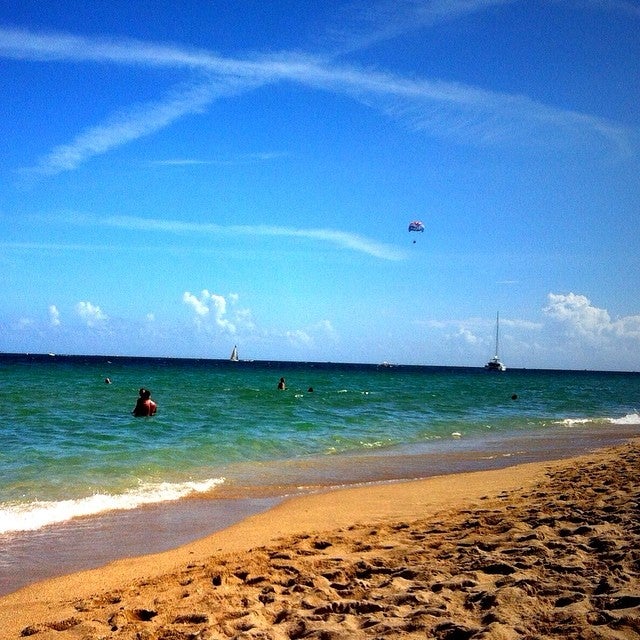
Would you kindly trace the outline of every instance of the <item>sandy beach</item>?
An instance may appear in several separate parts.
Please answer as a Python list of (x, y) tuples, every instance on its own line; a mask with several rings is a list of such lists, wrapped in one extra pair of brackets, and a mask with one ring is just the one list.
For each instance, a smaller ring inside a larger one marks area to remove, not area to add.
[(540, 638), (640, 638), (640, 441), (562, 461), (527, 464), (499, 470), (442, 476), (418, 481), (365, 486), (294, 498), (207, 538), (166, 553), (115, 562), (105, 567), (37, 583), (0, 599), (0, 638), (75, 639), (246, 639), (436, 638), (440, 640)]

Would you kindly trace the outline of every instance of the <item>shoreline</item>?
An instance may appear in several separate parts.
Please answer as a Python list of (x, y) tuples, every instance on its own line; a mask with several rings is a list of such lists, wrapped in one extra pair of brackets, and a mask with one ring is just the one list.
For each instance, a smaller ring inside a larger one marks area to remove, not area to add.
[(77, 518), (39, 530), (9, 535), (3, 539), (0, 572), (0, 597), (35, 582), (102, 566), (117, 560), (168, 551), (208, 536), (292, 497), (353, 487), (367, 487), (475, 471), (497, 469), (522, 464), (568, 458), (625, 442), (638, 436), (638, 425), (616, 425), (595, 430), (579, 428), (562, 429), (536, 436), (529, 434), (508, 439), (460, 440), (448, 451), (400, 451), (393, 453), (282, 461), (273, 465), (260, 465), (258, 484), (250, 484), (255, 473), (251, 464), (230, 474), (230, 482), (219, 485), (208, 496), (194, 495), (175, 501), (155, 503), (130, 510), (118, 510)]
[(461, 473), (496, 469), (534, 462), (541, 462), (572, 457), (624, 442), (639, 435), (637, 425), (617, 425), (612, 429), (556, 429), (541, 436), (524, 435), (508, 439), (460, 440), (448, 451), (400, 451), (392, 453), (283, 461), (273, 465), (261, 465), (259, 472), (262, 484), (248, 485), (254, 474), (252, 465), (231, 474), (231, 482), (220, 485), (208, 496), (196, 495), (176, 501), (156, 503), (130, 510), (119, 510), (78, 518), (39, 530), (9, 535), (2, 542), (2, 556), (0, 560), (0, 597), (33, 583), (55, 577), (99, 567), (118, 560), (168, 551), (216, 533), (254, 514), (262, 512), (291, 497), (359, 487), (371, 487)]
[[(473, 607), (455, 601), (465, 590), (475, 593), (479, 601), (493, 589), (497, 593), (512, 585), (490, 584), (521, 572), (531, 591), (536, 569), (536, 554), (551, 555), (567, 548), (562, 560), (553, 561), (564, 569), (565, 582), (581, 574), (581, 561), (592, 583), (595, 567), (575, 555), (620, 550), (624, 541), (638, 555), (640, 532), (637, 524), (621, 534), (599, 514), (581, 525), (560, 515), (573, 502), (592, 509), (596, 500), (610, 520), (623, 514), (623, 508), (635, 508), (632, 518), (637, 518), (639, 439), (568, 459), (527, 463), (495, 470), (458, 473), (415, 480), (346, 488), (292, 497), (207, 537), (163, 553), (119, 560), (105, 566), (33, 584), (0, 598), (0, 639), (34, 635), (39, 639), (87, 637), (135, 638), (140, 633), (206, 633), (209, 638), (242, 637), (241, 621), (247, 630), (264, 628), (265, 638), (303, 637), (291, 631), (296, 624), (310, 630), (316, 625), (354, 625), (344, 637), (368, 637), (365, 630), (390, 622), (401, 607), (396, 593), (393, 607), (382, 609), (384, 587), (379, 585), (377, 599), (369, 592), (363, 611), (356, 610), (379, 572), (369, 570), (367, 579), (349, 577), (357, 563), (397, 562), (396, 551), (402, 547), (405, 557), (420, 538), (426, 560), (444, 546), (443, 537), (450, 536), (448, 552), (433, 565), (430, 586), (420, 605), (423, 609), (446, 588), (456, 595), (411, 624), (421, 629), (442, 623), (438, 618), (454, 619), (458, 605), (472, 624), (483, 624), (480, 618), (471, 620)], [(607, 624), (631, 624), (629, 638), (640, 637), (640, 596), (638, 574), (625, 569), (620, 556), (609, 569), (611, 586), (607, 592), (628, 600), (616, 600), (629, 620), (620, 622), (613, 608), (591, 616), (605, 632)], [(447, 579), (447, 557), (465, 550), (489, 557), (496, 543), (503, 563), (492, 562), (498, 574), (470, 569), (469, 586), (434, 586), (451, 583), (467, 560), (462, 560)], [(564, 614), (593, 602), (587, 588), (549, 587), (547, 575), (542, 580), (557, 602), (567, 590)], [(415, 560), (398, 576), (379, 570), (389, 583), (386, 588), (417, 594)], [(503, 611), (503, 620), (485, 621), (485, 627), (511, 624)], [(275, 624), (289, 635), (267, 635)], [(238, 600), (252, 603), (238, 616)], [(516, 562), (518, 543), (528, 549)], [(289, 584), (283, 577), (283, 565), (290, 566)], [(537, 520), (526, 532), (523, 523), (528, 518)], [(518, 637), (518, 630), (511, 634), (490, 637)], [(579, 545), (571, 536), (586, 537)], [(468, 524), (483, 521), (483, 528)], [(621, 506), (609, 512), (616, 500)]]

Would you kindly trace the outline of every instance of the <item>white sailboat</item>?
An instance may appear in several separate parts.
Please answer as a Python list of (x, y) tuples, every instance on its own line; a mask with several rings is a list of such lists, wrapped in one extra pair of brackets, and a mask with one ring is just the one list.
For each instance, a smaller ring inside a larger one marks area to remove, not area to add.
[(491, 371), (506, 371), (506, 367), (499, 358), (499, 311), (496, 317), (496, 326), (495, 349), (495, 355), (490, 361), (485, 364), (485, 369)]
[(239, 360), (237, 346), (234, 345), (234, 347), (232, 351), (229, 359), (232, 361), (236, 362)]

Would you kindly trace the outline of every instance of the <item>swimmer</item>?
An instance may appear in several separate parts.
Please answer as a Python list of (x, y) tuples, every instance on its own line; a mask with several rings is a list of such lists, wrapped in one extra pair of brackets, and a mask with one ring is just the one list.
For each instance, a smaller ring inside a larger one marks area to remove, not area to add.
[(139, 397), (133, 410), (132, 414), (136, 417), (154, 416), (157, 410), (157, 405), (150, 397), (151, 393), (148, 389), (140, 388), (139, 393)]

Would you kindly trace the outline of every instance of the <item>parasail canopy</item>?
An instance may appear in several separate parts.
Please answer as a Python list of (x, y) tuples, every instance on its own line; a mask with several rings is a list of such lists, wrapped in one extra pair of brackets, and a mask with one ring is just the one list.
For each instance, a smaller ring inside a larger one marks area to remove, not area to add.
[(413, 231), (418, 232), (424, 232), (425, 228), (424, 224), (420, 221), (413, 221), (409, 223), (408, 231), (411, 232)]

